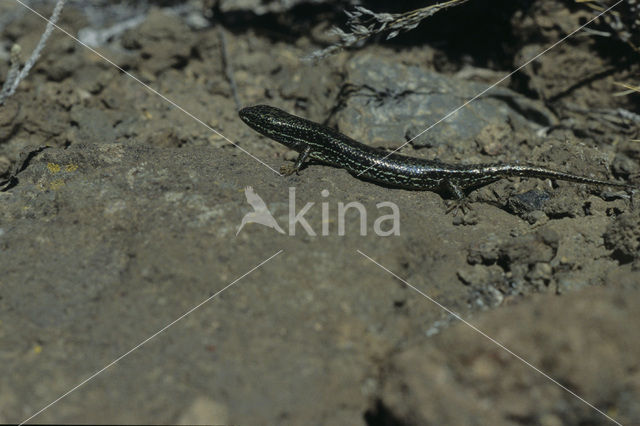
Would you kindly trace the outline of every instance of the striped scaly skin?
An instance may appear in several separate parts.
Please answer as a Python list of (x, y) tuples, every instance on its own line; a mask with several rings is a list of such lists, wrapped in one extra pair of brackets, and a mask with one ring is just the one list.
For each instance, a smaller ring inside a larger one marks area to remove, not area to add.
[(356, 141), (328, 127), (290, 114), (277, 108), (265, 105), (258, 105), (244, 108), (239, 113), (240, 117), (245, 123), (258, 132), (300, 153), (293, 167), (283, 170), (284, 174), (297, 173), (308, 159), (315, 160), (333, 166), (345, 169), (354, 175), (387, 186), (415, 190), (428, 190), (462, 201), (468, 192), (503, 178), (512, 176), (562, 180), (590, 185), (632, 188), (629, 184), (594, 179), (532, 165), (504, 164), (449, 164), (382, 151)]

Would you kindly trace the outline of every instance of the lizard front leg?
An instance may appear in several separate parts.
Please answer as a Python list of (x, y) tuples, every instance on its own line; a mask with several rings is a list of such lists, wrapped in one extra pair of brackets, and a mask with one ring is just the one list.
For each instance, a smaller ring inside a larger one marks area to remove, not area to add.
[(280, 171), (284, 176), (288, 176), (294, 173), (298, 174), (304, 163), (309, 157), (311, 152), (311, 146), (307, 146), (299, 155), (294, 164), (292, 165), (288, 163), (281, 166)]

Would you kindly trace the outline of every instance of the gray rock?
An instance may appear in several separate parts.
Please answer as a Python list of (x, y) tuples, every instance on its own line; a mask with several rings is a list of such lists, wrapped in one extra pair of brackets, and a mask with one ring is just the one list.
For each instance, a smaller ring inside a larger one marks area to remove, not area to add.
[[(504, 125), (509, 122), (511, 126), (528, 127), (529, 120), (511, 107), (515, 102), (506, 103), (503, 99), (519, 99), (524, 97), (507, 89), (497, 87), (487, 91), (489, 86), (480, 83), (463, 81), (415, 66), (406, 66), (387, 59), (361, 54), (347, 64), (347, 82), (354, 87), (347, 96), (346, 106), (336, 118), (337, 126), (350, 136), (369, 145), (391, 148), (399, 147), (408, 140), (415, 138), (411, 143), (416, 147), (430, 147), (453, 144), (455, 148), (470, 144), (489, 124), (504, 132)], [(459, 107), (484, 91), (488, 92), (462, 108)], [(457, 109), (446, 120), (439, 121)]]

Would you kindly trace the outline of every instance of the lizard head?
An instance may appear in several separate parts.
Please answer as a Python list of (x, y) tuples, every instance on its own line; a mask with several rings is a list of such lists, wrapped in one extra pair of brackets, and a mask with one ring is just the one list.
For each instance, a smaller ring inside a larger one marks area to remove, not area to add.
[(306, 145), (304, 142), (305, 137), (304, 132), (307, 127), (308, 120), (297, 117), (277, 108), (266, 105), (257, 105), (243, 108), (239, 111), (239, 115), (243, 122), (258, 132), (288, 147), (297, 151), (303, 151)]

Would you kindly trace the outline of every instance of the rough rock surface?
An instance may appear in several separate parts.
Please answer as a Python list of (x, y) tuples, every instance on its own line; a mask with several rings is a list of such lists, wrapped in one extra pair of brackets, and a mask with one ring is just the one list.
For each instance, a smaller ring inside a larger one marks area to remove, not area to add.
[[(269, 2), (265, 17), (237, 11), (213, 20), (226, 23), (224, 50), (218, 27), (189, 24), (207, 4), (155, 1), (139, 24), (114, 34), (98, 51), (141, 81), (133, 79), (57, 31), (33, 71), (0, 111), (0, 182), (10, 178), (0, 202), (0, 423), (20, 423), (94, 374), (100, 373), (32, 419), (44, 423), (421, 424), (609, 424), (609, 420), (442, 309), (448, 308), (622, 424), (640, 423), (638, 253), (640, 221), (637, 202), (624, 191), (526, 179), (507, 179), (471, 193), (473, 212), (452, 218), (438, 193), (388, 189), (355, 178), (343, 170), (315, 164), (288, 178), (273, 172), (292, 155), (281, 145), (256, 134), (239, 120), (225, 64), (231, 63), (242, 105), (266, 103), (338, 128), (358, 140), (384, 148), (395, 148), (577, 26), (592, 11), (553, 0), (536, 0), (529, 8), (509, 1), (503, 12), (479, 16), (472, 1), (389, 43), (379, 42), (310, 65), (299, 59), (319, 47), (318, 29), (344, 18), (341, 11), (307, 3), (304, 15), (290, 2)], [(619, 109), (638, 113), (637, 95), (612, 96), (638, 69), (636, 53), (615, 41), (582, 35), (566, 43), (406, 147), (402, 153), (453, 162), (531, 162), (595, 177), (634, 181), (640, 161), (638, 126), (611, 113)], [(29, 53), (45, 27), (41, 19), (3, 2), (0, 39), (6, 49), (15, 41)], [(114, 22), (97, 18), (108, 2), (96, 2), (89, 17), (71, 1), (59, 23), (74, 34), (100, 21), (108, 29)], [(258, 194), (283, 232), (250, 222), (238, 232), (244, 216), (254, 211), (249, 194)], [(375, 224), (391, 212), (382, 202), (393, 202), (400, 212), (399, 235), (377, 236)], [(288, 222), (308, 204), (308, 229)], [(453, 40), (462, 18), (466, 22), (464, 50)], [(359, 202), (368, 216), (351, 207), (341, 219), (339, 203)], [(0, 62), (0, 76), (7, 76), (6, 56)], [(45, 16), (51, 4), (37, 3)]]

